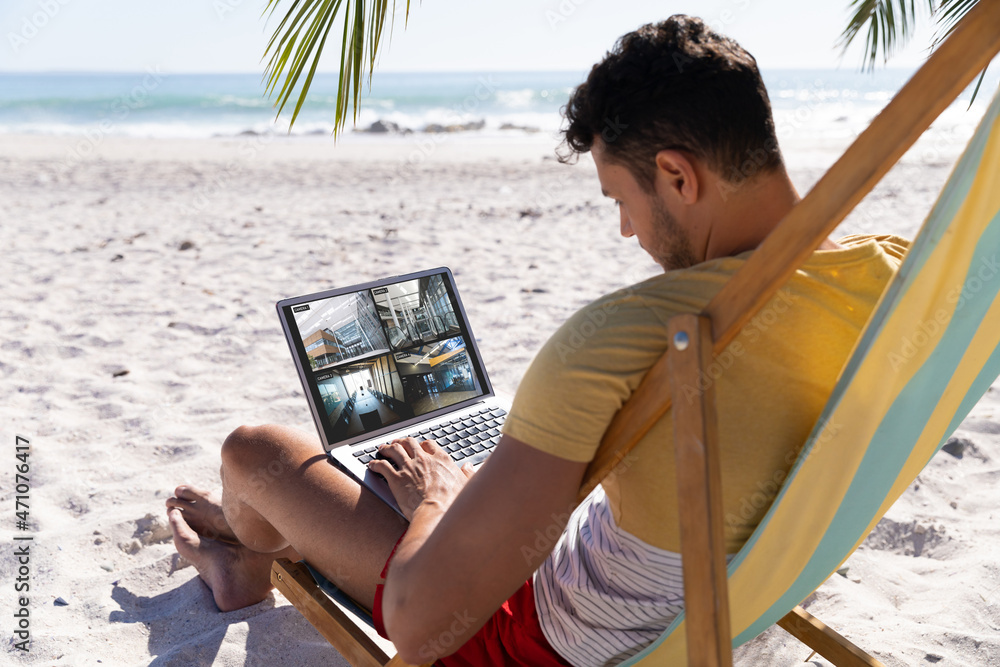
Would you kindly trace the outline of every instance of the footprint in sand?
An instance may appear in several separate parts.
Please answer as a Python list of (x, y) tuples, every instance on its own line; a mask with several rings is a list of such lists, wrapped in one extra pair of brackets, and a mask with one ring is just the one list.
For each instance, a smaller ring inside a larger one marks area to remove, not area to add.
[(951, 536), (947, 535), (944, 526), (927, 525), (916, 520), (908, 522), (898, 522), (888, 518), (883, 518), (864, 542), (866, 548), (880, 551), (884, 551), (907, 556), (941, 559), (948, 556), (941, 547), (952, 542)]

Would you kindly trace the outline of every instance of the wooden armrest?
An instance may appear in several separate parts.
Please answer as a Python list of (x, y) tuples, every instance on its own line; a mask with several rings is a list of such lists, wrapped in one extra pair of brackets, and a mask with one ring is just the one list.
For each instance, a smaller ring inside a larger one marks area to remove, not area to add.
[[(304, 564), (284, 559), (276, 559), (272, 565), (271, 580), (275, 587), (285, 596), (337, 651), (355, 667), (386, 667), (390, 657), (317, 585)], [(402, 665), (394, 661), (393, 665)]]

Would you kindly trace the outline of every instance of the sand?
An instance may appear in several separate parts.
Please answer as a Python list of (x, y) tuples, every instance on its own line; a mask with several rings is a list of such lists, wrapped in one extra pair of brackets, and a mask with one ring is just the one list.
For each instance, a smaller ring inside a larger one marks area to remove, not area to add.
[[(505, 141), (447, 137), (433, 144), (395, 138), (348, 141), (335, 148), (327, 138), (140, 139), (7, 135), (0, 140), (0, 241), (5, 250), (0, 305), (0, 416), (3, 426), (0, 616), (5, 660), (37, 665), (195, 665), (346, 664), (279, 593), (244, 611), (220, 614), (194, 570), (175, 557), (162, 504), (177, 483), (218, 486), (219, 446), (228, 433), (241, 424), (278, 423), (315, 431), (272, 305), (282, 298), (441, 264), (453, 268), (490, 375), (499, 390), (512, 394), (536, 350), (567, 315), (605, 292), (648, 277), (659, 270), (633, 241), (620, 238), (614, 205), (601, 197), (591, 161), (565, 167), (551, 159), (553, 142), (541, 138)], [(961, 458), (942, 452), (936, 457), (848, 563), (809, 599), (807, 608), (889, 664), (983, 665), (1000, 663), (1000, 533), (995, 517), (1000, 496), (1000, 416), (997, 392), (991, 389), (956, 434), (968, 441)], [(942, 151), (912, 151), (837, 232), (889, 232), (912, 236), (943, 184), (960, 144)], [(14, 534), (31, 536), (31, 653), (20, 656), (9, 639), (15, 602)], [(774, 628), (738, 652), (739, 665), (794, 665), (810, 653)], [(13, 487), (15, 436), (30, 439), (30, 530), (15, 530)], [(794, 182), (804, 193), (843, 146), (787, 154)]]

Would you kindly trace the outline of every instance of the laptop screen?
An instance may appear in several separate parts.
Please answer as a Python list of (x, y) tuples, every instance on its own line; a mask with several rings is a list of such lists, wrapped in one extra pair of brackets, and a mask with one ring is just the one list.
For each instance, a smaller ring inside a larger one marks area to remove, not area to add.
[(437, 412), (488, 395), (491, 391), (448, 269), (438, 269), (361, 286), (351, 291), (335, 291), (284, 301), (278, 304), (320, 427), (330, 445), (345, 444), (422, 421)]

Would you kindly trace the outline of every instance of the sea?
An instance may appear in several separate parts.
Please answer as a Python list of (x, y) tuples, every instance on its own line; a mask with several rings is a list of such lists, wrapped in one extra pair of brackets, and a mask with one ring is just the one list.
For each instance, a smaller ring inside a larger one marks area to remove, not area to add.
[[(269, 134), (300, 136), (330, 136), (334, 127), (337, 81), (336, 74), (318, 74), (294, 126), (289, 128), (294, 99), (279, 116), (260, 74), (180, 74), (151, 69), (133, 73), (0, 73), (0, 133), (73, 135), (92, 134), (163, 138), (203, 138)], [(458, 132), (470, 137), (513, 137), (551, 141), (563, 122), (561, 112), (573, 88), (585, 79), (586, 72), (529, 72), (397, 73), (376, 71), (371, 81), (364, 83), (356, 116), (352, 114), (339, 141), (381, 140), (431, 130)], [(832, 70), (764, 70), (763, 75), (770, 94), (780, 141), (807, 147), (822, 147), (825, 142), (839, 145), (860, 133), (914, 72), (888, 68), (865, 73), (848, 67)], [(970, 134), (1000, 82), (1000, 71), (989, 72), (970, 109), (971, 85), (935, 125), (950, 139)], [(391, 132), (368, 132), (373, 125)]]

